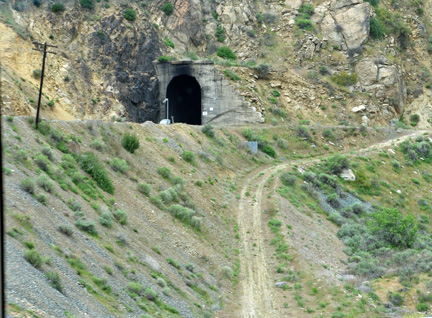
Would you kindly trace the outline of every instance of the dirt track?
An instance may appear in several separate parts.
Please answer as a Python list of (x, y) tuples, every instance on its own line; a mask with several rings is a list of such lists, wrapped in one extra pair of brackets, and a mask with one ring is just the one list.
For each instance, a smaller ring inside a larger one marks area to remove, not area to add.
[[(288, 163), (280, 164), (276, 166), (255, 170), (246, 177), (247, 179), (241, 191), (241, 199), (239, 204), (238, 219), (241, 243), (240, 258), (240, 270), (241, 302), (240, 317), (245, 318), (275, 318), (282, 317), (281, 308), (273, 295), (274, 287), (265, 252), (264, 237), (264, 228), (265, 224), (262, 224), (262, 211), (264, 210), (263, 203), (267, 194), (264, 192), (264, 188), (269, 178), (278, 171), (294, 164), (308, 164), (321, 160), (314, 157), (314, 159), (298, 160)], [(367, 152), (373, 152), (401, 142), (411, 137), (415, 137), (424, 133), (424, 131), (414, 131), (402, 136), (398, 136), (392, 139), (381, 142), (369, 147), (356, 151), (354, 155), (363, 154)]]

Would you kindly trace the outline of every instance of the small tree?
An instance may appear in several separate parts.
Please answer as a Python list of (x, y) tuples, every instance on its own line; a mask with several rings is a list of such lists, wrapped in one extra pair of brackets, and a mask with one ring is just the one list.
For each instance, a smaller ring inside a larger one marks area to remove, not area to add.
[(372, 220), (369, 224), (370, 231), (379, 236), (390, 244), (395, 247), (410, 247), (414, 243), (418, 230), (414, 216), (410, 215), (403, 217), (400, 211), (395, 208), (387, 208), (372, 214)]
[(126, 9), (124, 14), (123, 16), (126, 20), (131, 21), (135, 21), (136, 19), (136, 12), (132, 9)]

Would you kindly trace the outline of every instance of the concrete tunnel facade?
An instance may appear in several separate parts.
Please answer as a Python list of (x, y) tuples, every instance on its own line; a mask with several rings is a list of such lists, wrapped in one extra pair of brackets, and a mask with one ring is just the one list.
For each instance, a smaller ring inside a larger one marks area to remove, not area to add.
[(215, 69), (213, 61), (175, 61), (171, 62), (159, 62), (155, 64), (155, 67), (159, 83), (160, 120), (167, 118), (167, 113), (166, 104), (162, 102), (168, 97), (169, 105), (168, 115), (170, 120), (174, 117), (174, 123), (185, 123), (194, 125), (215, 124), (240, 124), (261, 123), (264, 121), (260, 113), (245, 100), (230, 84), (228, 80)]

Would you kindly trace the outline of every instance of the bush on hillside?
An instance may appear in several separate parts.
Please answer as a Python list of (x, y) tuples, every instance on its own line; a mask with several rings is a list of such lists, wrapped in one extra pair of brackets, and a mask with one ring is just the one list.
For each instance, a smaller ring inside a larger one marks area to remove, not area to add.
[(136, 12), (132, 9), (126, 9), (124, 14), (123, 16), (126, 20), (131, 21), (135, 21), (136, 19)]
[(86, 153), (80, 157), (79, 161), (82, 169), (90, 175), (101, 188), (105, 191), (110, 194), (114, 194), (114, 187), (109, 177), (107, 172), (103, 166), (99, 161), (98, 157), (91, 153)]
[(237, 56), (234, 54), (230, 48), (226, 46), (223, 46), (218, 49), (217, 54), (220, 57), (224, 59), (235, 60), (236, 60)]
[(383, 25), (380, 20), (379, 20), (375, 18), (371, 18), (370, 23), (370, 36), (374, 39), (378, 39), (380, 40), (384, 38), (385, 34), (384, 26)]
[(131, 135), (133, 134), (126, 133), (123, 138), (122, 141), (122, 146), (129, 152), (133, 154), (135, 150), (136, 150), (139, 148), (140, 144), (138, 137), (135, 135)]
[(65, 7), (64, 4), (60, 3), (54, 3), (51, 8), (51, 12), (58, 13), (65, 11)]
[(337, 154), (332, 157), (328, 158), (325, 163), (325, 167), (327, 171), (331, 173), (336, 175), (341, 173), (343, 169), (347, 169), (351, 166), (347, 157), (340, 154)]
[(202, 132), (209, 137), (212, 138), (215, 136), (215, 132), (213, 126), (209, 125), (211, 124), (207, 124), (202, 128)]
[(380, 211), (378, 211), (372, 214), (372, 220), (369, 225), (370, 230), (376, 235), (377, 235), (394, 247), (402, 247), (404, 248), (412, 246), (416, 238), (418, 229), (414, 215), (410, 215), (403, 217), (400, 211), (395, 208), (387, 208)]
[(163, 5), (161, 9), (167, 16), (171, 15), (173, 13), (174, 9), (173, 5), (169, 1)]
[(92, 9), (94, 8), (94, 4), (93, 0), (80, 0), (80, 2), (81, 6), (88, 9)]

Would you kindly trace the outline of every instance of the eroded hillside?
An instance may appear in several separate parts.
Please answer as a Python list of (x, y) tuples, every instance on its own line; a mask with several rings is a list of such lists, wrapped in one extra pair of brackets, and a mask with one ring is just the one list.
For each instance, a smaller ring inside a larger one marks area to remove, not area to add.
[[(32, 41), (47, 42), (56, 46), (57, 55), (49, 55), (43, 102), (45, 117), (65, 119), (123, 118), (138, 122), (160, 120), (159, 97), (167, 92), (160, 92), (153, 62), (174, 59), (213, 60), (219, 69), (245, 98), (265, 117), (268, 123), (280, 123), (296, 117), (318, 123), (343, 124), (386, 125), (393, 119), (424, 128), (430, 127), (431, 113), (431, 8), (431, 1), (332, 1), (328, 2), (276, 1), (146, 1), (134, 2), (81, 0), (80, 2), (62, 1), (57, 2), (7, 0), (0, 2), (0, 42), (2, 58), (2, 93), (4, 114), (27, 115), (34, 112), (37, 93), (41, 54), (32, 50)], [(219, 51), (222, 46), (233, 51), (233, 55)]]
[[(394, 129), (325, 128), (310, 126), (264, 126), (260, 129), (196, 127), (184, 125), (160, 126), (152, 124), (114, 123), (98, 121), (43, 121), (37, 131), (30, 117), (4, 117), (2, 121), (2, 144), (4, 163), (6, 242), (6, 294), (8, 316), (80, 317), (84, 314), (95, 317), (245, 317), (253, 313), (258, 317), (297, 317), (320, 315), (326, 317), (377, 317), (428, 310), (430, 229), (429, 225), (432, 142), (428, 133), (398, 131)], [(371, 223), (379, 211), (392, 211), (397, 208), (396, 217), (407, 221), (409, 231), (399, 229), (400, 236), (382, 238)], [(350, 168), (356, 181), (343, 181), (339, 174), (342, 168)], [(259, 140), (258, 155), (250, 154), (245, 140)], [(334, 156), (342, 151), (349, 156)]]

